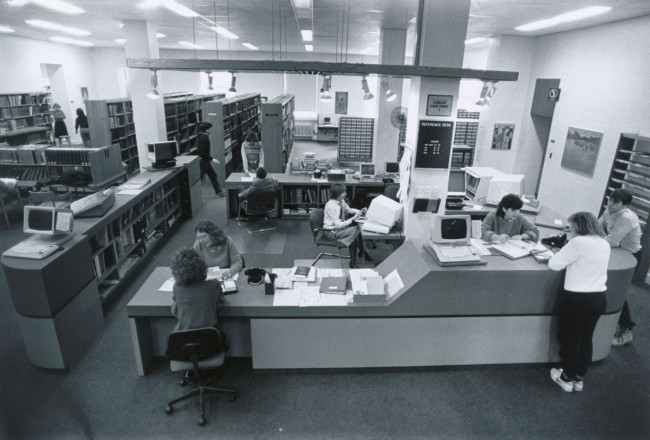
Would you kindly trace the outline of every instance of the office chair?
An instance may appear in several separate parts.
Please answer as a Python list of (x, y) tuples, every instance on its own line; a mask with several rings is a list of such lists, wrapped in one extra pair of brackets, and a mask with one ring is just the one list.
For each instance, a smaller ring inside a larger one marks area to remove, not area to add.
[[(218, 393), (229, 394), (231, 402), (236, 400), (237, 395), (235, 390), (220, 387), (210, 386), (210, 378), (203, 377), (201, 373), (205, 370), (219, 368), (224, 364), (227, 347), (224, 343), (225, 337), (221, 332), (211, 326), (197, 329), (172, 332), (168, 339), (167, 354), (170, 358), (170, 371), (175, 372), (193, 372), (193, 380), (198, 381), (198, 387), (182, 396), (169, 402), (165, 410), (166, 414), (171, 415), (174, 410), (173, 405), (194, 396), (199, 395), (200, 409), (199, 425), (203, 426), (206, 422), (204, 407), (204, 393)], [(185, 379), (180, 382), (180, 386), (185, 386), (190, 380)]]
[(397, 194), (399, 190), (399, 186), (397, 185), (389, 185), (384, 188), (384, 192), (383, 195), (395, 201), (399, 202), (399, 200), (397, 196)]
[(265, 224), (257, 225), (253, 222), (243, 225), (240, 219), (237, 224), (243, 229), (250, 234), (271, 230), (276, 228), (273, 224), (269, 222), (267, 214), (277, 210), (278, 200), (276, 189), (268, 191), (257, 191), (253, 192), (240, 202), (241, 206), (247, 216), (251, 219), (257, 216), (263, 216)]
[(63, 202), (68, 205), (72, 202), (73, 194), (69, 191), (65, 193), (58, 195), (53, 191), (29, 191), (29, 204), (34, 205), (38, 205), (44, 203), (52, 203), (52, 206), (56, 206), (56, 202)]
[(325, 256), (338, 257), (341, 267), (343, 268), (342, 258), (350, 259), (350, 256), (341, 255), (340, 250), (347, 247), (336, 240), (327, 238), (323, 235), (325, 230), (323, 227), (324, 219), (324, 210), (320, 208), (312, 208), (309, 219), (314, 241), (317, 246), (322, 246), (337, 247), (337, 254), (323, 252), (318, 255), (311, 265), (314, 266), (321, 257)]
[(22, 199), (19, 191), (15, 191), (15, 193), (9, 194), (0, 194), (0, 209), (3, 214), (7, 228), (10, 229), (11, 227), (10, 221), (7, 212), (7, 205), (16, 202), (18, 202), (22, 210)]

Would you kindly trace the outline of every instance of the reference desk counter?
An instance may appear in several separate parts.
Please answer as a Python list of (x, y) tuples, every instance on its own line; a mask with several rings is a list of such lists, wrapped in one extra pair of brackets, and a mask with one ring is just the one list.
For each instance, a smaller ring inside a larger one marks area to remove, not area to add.
[[(229, 356), (251, 356), (255, 369), (316, 368), (354, 368), (549, 362), (559, 360), (556, 336), (558, 292), (563, 280), (563, 272), (556, 272), (528, 257), (512, 261), (500, 256), (489, 257), (486, 266), (439, 267), (423, 248), (424, 240), (409, 239), (375, 269), (384, 277), (397, 268), (405, 287), (384, 303), (355, 303), (340, 307), (273, 307), (273, 297), (264, 294), (264, 286), (249, 286), (242, 275), (237, 282), (239, 292), (228, 296), (220, 314), (220, 325), (231, 341)], [(169, 268), (157, 268), (127, 306), (139, 375), (144, 375), (155, 356), (164, 356), (167, 337), (177, 322), (171, 313), (171, 293), (157, 290), (170, 275)], [(630, 253), (613, 248), (608, 273), (607, 312), (599, 321), (594, 337), (594, 360), (600, 360), (608, 355), (620, 312), (636, 263)]]

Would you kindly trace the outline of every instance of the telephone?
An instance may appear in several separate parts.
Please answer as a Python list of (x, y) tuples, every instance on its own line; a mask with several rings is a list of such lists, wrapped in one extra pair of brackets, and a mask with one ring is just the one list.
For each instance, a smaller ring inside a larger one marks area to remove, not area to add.
[(544, 238), (540, 241), (544, 244), (553, 247), (561, 248), (566, 244), (567, 240), (567, 234), (559, 234), (557, 235)]
[(251, 268), (245, 270), (244, 274), (248, 276), (248, 280), (247, 281), (249, 284), (256, 285), (262, 284), (264, 282), (264, 278), (266, 274), (266, 270), (261, 268)]

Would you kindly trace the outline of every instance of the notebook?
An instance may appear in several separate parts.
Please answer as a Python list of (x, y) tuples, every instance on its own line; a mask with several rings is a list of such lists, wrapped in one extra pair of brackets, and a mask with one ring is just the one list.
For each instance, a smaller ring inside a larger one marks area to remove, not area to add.
[(345, 294), (347, 285), (347, 276), (343, 277), (324, 277), (321, 282), (319, 292), (322, 293), (328, 293)]

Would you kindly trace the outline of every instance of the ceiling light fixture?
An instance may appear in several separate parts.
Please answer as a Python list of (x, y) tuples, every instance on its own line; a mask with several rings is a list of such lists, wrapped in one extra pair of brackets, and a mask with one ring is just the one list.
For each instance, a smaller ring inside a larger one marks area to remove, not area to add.
[(14, 33), (15, 31), (15, 30), (9, 27), (5, 26), (0, 26), (0, 33)]
[(313, 31), (311, 30), (301, 30), (301, 32), (302, 38), (304, 42), (312, 42), (313, 40)]
[(178, 3), (174, 0), (146, 0), (137, 5), (143, 9), (149, 9), (158, 7), (162, 6), (178, 15), (185, 17), (196, 17), (201, 15), (191, 9), (184, 6)]
[(59, 25), (59, 24), (42, 20), (26, 20), (25, 22), (30, 25), (36, 27), (44, 29), (58, 31), (77, 36), (87, 36), (91, 35), (91, 32), (82, 29), (71, 27)]
[(11, 0), (7, 3), (11, 6), (23, 6), (30, 2), (49, 9), (59, 12), (69, 14), (82, 14), (85, 12), (84, 9), (61, 0)]
[(480, 98), (474, 105), (481, 106), (485, 106), (489, 107), (491, 99), (496, 91), (497, 89), (495, 85), (497, 81), (483, 81), (483, 85), (481, 93)]
[(609, 12), (613, 8), (605, 6), (595, 6), (573, 11), (553, 17), (529, 23), (515, 27), (515, 30), (523, 32), (529, 32), (554, 26), (562, 23), (566, 23), (583, 19)]
[(60, 36), (55, 36), (50, 38), (50, 40), (56, 42), (60, 43), (69, 44), (85, 47), (89, 47), (94, 46), (94, 44), (90, 42), (82, 40), (74, 39), (66, 37)]
[(124, 45), (125, 44), (127, 40), (122, 38), (117, 38), (119, 39), (114, 39), (115, 42), (121, 45)]
[(207, 71), (208, 83), (208, 90), (213, 90), (213, 80), (212, 73), (211, 71)]
[(393, 91), (390, 89), (389, 82), (389, 78), (387, 77), (382, 77), (382, 86), (385, 91), (386, 99), (387, 102), (391, 102), (395, 100), (397, 98), (397, 94)]
[(310, 44), (306, 44), (305, 46), (305, 50), (308, 52), (313, 52), (314, 46)]
[(210, 29), (219, 34), (229, 39), (238, 39), (239, 37), (233, 33), (226, 29), (220, 26), (211, 26)]
[(157, 90), (158, 83), (157, 76), (157, 72), (154, 68), (151, 71), (151, 90), (148, 92), (147, 97), (154, 100), (160, 98), (160, 94)]
[(236, 87), (236, 80), (237, 82), (236, 74), (233, 72), (232, 71), (231, 86), (228, 91), (231, 92), (235, 93), (237, 92)]
[(258, 50), (258, 47), (250, 43), (243, 43), (241, 44), (251, 50)]
[(323, 82), (322, 87), (320, 90), (320, 97), (321, 101), (325, 102), (329, 102), (332, 99), (330, 90), (331, 86), (331, 76), (329, 75), (324, 75), (323, 78)]
[(370, 91), (368, 85), (366, 77), (364, 76), (362, 80), (362, 89), (364, 93), (363, 99), (367, 101), (367, 100), (371, 100), (375, 97), (374, 96)]
[(178, 41), (178, 43), (184, 46), (196, 49), (202, 49), (203, 47), (199, 45), (190, 42), (184, 41)]

